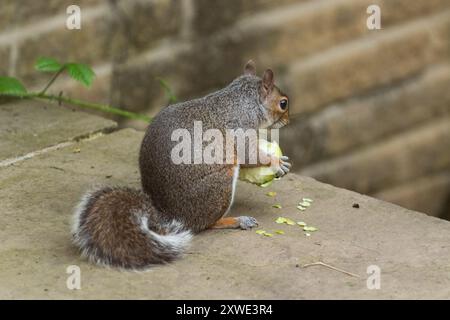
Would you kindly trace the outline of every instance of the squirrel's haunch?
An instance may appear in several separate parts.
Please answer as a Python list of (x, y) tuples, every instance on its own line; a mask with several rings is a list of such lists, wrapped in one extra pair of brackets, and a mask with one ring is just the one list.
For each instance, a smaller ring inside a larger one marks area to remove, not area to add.
[(147, 268), (153, 264), (159, 264), (169, 262), (180, 256), (188, 245), (192, 237), (191, 232), (187, 230), (177, 221), (164, 222), (161, 216), (153, 206), (149, 197), (143, 192), (128, 188), (111, 188), (107, 187), (86, 193), (75, 210), (72, 231), (74, 243), (90, 261), (101, 265), (140, 270)]

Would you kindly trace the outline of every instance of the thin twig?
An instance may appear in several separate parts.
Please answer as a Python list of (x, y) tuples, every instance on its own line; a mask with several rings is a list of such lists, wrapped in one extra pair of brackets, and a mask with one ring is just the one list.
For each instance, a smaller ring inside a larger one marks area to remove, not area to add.
[(306, 268), (307, 267), (320, 265), (336, 271), (346, 274), (353, 277), (361, 278), (360, 276), (350, 272), (338, 268), (325, 263), (321, 261), (320, 261), (312, 263), (303, 265), (302, 268)]
[(64, 65), (58, 70), (50, 80), (45, 87), (40, 93), (41, 94), (45, 94), (45, 93), (47, 90), (54, 82), (61, 73), (65, 70), (66, 66)]
[(83, 108), (95, 110), (118, 115), (131, 119), (142, 120), (140, 121), (150, 122), (152, 118), (142, 114), (135, 113), (107, 105), (95, 103), (88, 102), (76, 99), (70, 98), (60, 95), (56, 95), (37, 93), (3, 93), (5, 94), (0, 94), (0, 96), (5, 96), (13, 98), (24, 99), (44, 100), (59, 103), (63, 102)]

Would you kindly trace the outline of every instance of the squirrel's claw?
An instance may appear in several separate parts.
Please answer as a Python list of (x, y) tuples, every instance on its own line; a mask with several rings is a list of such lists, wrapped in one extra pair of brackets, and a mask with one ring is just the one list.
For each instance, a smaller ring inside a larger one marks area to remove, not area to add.
[(284, 175), (284, 171), (280, 168), (282, 167), (280, 167), (275, 174), (275, 178), (280, 178)]
[(287, 174), (290, 170), (291, 166), (292, 166), (290, 162), (288, 162), (289, 158), (286, 156), (281, 156), (280, 158), (280, 162), (279, 167), (276, 173), (275, 174), (276, 177), (279, 178)]
[(292, 164), (291, 166), (291, 163), (283, 161), (281, 162), (281, 166), (288, 167), (286, 168), (291, 168)]

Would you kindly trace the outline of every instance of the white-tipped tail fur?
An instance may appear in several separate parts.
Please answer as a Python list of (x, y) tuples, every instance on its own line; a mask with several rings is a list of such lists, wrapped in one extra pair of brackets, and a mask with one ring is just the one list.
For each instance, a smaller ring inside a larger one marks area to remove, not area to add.
[(189, 230), (185, 229), (181, 223), (175, 220), (167, 223), (153, 206), (149, 197), (140, 191), (127, 188), (113, 188), (108, 187), (91, 190), (84, 194), (74, 211), (71, 229), (74, 243), (80, 250), (82, 255), (91, 262), (104, 266), (111, 266), (128, 270), (145, 270), (154, 265), (169, 262), (182, 255), (189, 245), (193, 235)]
[(148, 219), (146, 216), (142, 216), (140, 225), (141, 229), (148, 237), (152, 239), (160, 245), (157, 246), (165, 250), (169, 250), (175, 254), (178, 255), (182, 254), (189, 247), (193, 234), (188, 230), (183, 230), (183, 227), (181, 223), (175, 220), (168, 224), (163, 225), (163, 229), (167, 230), (167, 234), (161, 235), (153, 231), (148, 228)]

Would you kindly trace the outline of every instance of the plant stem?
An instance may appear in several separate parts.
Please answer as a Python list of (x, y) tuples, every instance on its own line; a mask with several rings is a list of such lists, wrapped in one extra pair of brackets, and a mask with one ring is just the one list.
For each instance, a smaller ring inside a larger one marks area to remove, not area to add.
[(83, 108), (95, 110), (105, 112), (122, 116), (131, 119), (142, 120), (140, 121), (150, 122), (151, 118), (145, 115), (135, 113), (107, 105), (95, 103), (88, 102), (80, 100), (67, 97), (48, 94), (42, 93), (16, 93), (0, 94), (0, 96), (2, 95), (14, 98), (25, 99), (45, 100), (53, 102), (60, 102), (60, 101)]
[(64, 64), (54, 75), (50, 80), (45, 87), (40, 93), (41, 94), (45, 94), (45, 93), (47, 90), (53, 83), (57, 78), (64, 70), (66, 67)]

